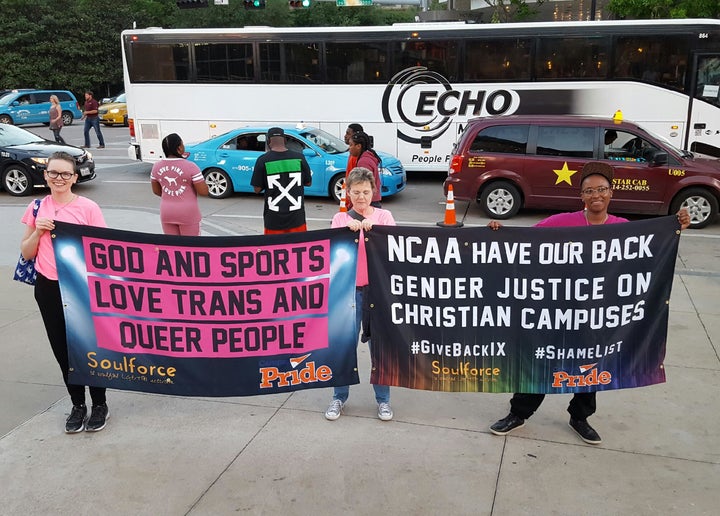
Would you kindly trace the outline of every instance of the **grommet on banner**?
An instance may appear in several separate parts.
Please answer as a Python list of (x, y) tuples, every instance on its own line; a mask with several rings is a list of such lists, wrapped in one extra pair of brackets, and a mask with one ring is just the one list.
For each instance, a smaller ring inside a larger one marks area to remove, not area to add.
[(456, 212), (454, 202), (454, 198), (453, 187), (451, 183), (448, 188), (444, 221), (438, 222), (437, 221), (437, 225), (443, 227), (463, 227), (463, 222), (457, 222), (456, 216)]

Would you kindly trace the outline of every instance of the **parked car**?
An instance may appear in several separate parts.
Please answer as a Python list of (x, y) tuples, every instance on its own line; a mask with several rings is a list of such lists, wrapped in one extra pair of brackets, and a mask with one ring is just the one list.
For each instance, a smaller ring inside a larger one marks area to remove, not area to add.
[[(210, 191), (210, 197), (217, 198), (227, 197), (234, 192), (254, 192), (250, 182), (256, 161), (266, 150), (265, 145), (268, 126), (237, 129), (194, 145), (186, 145), (187, 158), (196, 163), (203, 172)], [(312, 185), (304, 190), (307, 196), (329, 196), (336, 201), (339, 201), (349, 155), (347, 143), (320, 129), (309, 127), (292, 128), (284, 127), (288, 149), (303, 153), (313, 173)], [(382, 193), (383, 197), (391, 196), (403, 190), (406, 184), (406, 172), (398, 159), (388, 154), (377, 152), (382, 159), (380, 172)]]
[(610, 210), (615, 213), (661, 215), (677, 212), (683, 206), (691, 213), (691, 228), (702, 228), (716, 220), (720, 198), (720, 160), (701, 157), (679, 149), (631, 122), (589, 117), (559, 116), (525, 116), (520, 115), (470, 120), (453, 151), (444, 190), (453, 185), (455, 199), (478, 202), (490, 218), (507, 219), (515, 215), (522, 207), (559, 210), (576, 210), (581, 208), (579, 193), (580, 170), (589, 160), (606, 160), (614, 167), (613, 194)]
[(74, 119), (82, 117), (80, 107), (75, 97), (71, 92), (63, 90), (18, 90), (0, 97), (0, 123), (18, 125), (36, 123), (49, 123), (50, 95), (57, 95), (62, 109), (63, 125), (71, 125)]
[(128, 126), (128, 119), (126, 97), (124, 93), (119, 95), (110, 103), (100, 105), (98, 111), (100, 121), (105, 125), (121, 125)]
[(95, 178), (95, 164), (91, 153), (83, 149), (72, 146), (59, 144), (42, 138), (29, 131), (10, 125), (0, 125), (0, 172), (2, 188), (11, 195), (16, 196), (28, 195), (37, 187), (46, 186), (44, 175), (48, 159), (53, 152), (62, 151), (67, 152), (75, 158), (76, 166), (79, 176), (78, 183), (89, 181)]
[(29, 91), (33, 91), (30, 89), (3, 89), (1, 90), (0, 91), (0, 98), (3, 97), (8, 94), (13, 93)]

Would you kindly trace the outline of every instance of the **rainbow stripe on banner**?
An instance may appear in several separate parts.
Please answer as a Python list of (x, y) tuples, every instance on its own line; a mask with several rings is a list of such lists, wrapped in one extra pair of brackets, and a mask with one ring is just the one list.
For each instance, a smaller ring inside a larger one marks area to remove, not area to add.
[(667, 333), (669, 302), (680, 232), (676, 216), (629, 223), (575, 228), (503, 228), (495, 232), (487, 228), (431, 228), (375, 226), (367, 235), (371, 348), (373, 359), (372, 383), (435, 391), (555, 393), (584, 392), (645, 386), (665, 382), (664, 362)]

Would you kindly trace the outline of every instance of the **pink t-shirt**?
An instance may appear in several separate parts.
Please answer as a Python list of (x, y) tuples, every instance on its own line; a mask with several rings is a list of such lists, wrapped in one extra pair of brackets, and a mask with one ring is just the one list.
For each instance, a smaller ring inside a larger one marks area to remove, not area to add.
[[(98, 205), (94, 201), (78, 195), (71, 203), (64, 205), (56, 205), (51, 195), (47, 195), (41, 202), (37, 217), (50, 219), (57, 221), (100, 227), (107, 227), (103, 215)], [(58, 276), (53, 246), (52, 245), (51, 232), (47, 231), (40, 237), (35, 263), (36, 270), (48, 279), (57, 280)], [(33, 216), (34, 200), (27, 208), (22, 218), (22, 222), (35, 229), (35, 220)]]
[[(535, 224), (535, 227), (561, 227), (582, 226), (586, 226), (590, 225), (585, 216), (584, 210), (580, 211), (556, 214), (549, 217)], [(608, 214), (608, 216), (604, 224), (611, 224), (627, 222), (629, 221), (627, 219)]]
[[(368, 279), (367, 258), (363, 230), (359, 230), (359, 241), (356, 280), (356, 286), (360, 287), (368, 284)], [(371, 216), (367, 217), (372, 221), (374, 225), (396, 225), (393, 217), (390, 211), (382, 209), (375, 208)], [(332, 220), (331, 227), (336, 228), (346, 227), (350, 220), (354, 219), (345, 212), (337, 212)]]
[(160, 208), (160, 215), (162, 223), (179, 224), (194, 224), (201, 221), (201, 214), (197, 200), (197, 194), (193, 184), (205, 180), (197, 164), (182, 158), (162, 159), (154, 165), (151, 172), (151, 179), (159, 183), (162, 189)]

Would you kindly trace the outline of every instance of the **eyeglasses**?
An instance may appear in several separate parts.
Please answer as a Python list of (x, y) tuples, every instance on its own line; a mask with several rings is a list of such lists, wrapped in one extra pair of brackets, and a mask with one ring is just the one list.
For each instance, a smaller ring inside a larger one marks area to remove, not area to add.
[(602, 187), (591, 188), (587, 188), (581, 191), (581, 194), (585, 196), (591, 196), (595, 194), (596, 193), (602, 196), (606, 195), (610, 189), (609, 187), (601, 186)]
[(361, 197), (359, 196), (367, 197), (371, 197), (373, 192), (370, 190), (359, 191), (355, 190), (351, 190), (350, 189), (349, 194), (354, 197)]
[(56, 179), (59, 177), (63, 179), (64, 180), (68, 180), (72, 178), (75, 174), (72, 172), (62, 172), (51, 170), (47, 170), (46, 172), (47, 176), (51, 179)]

